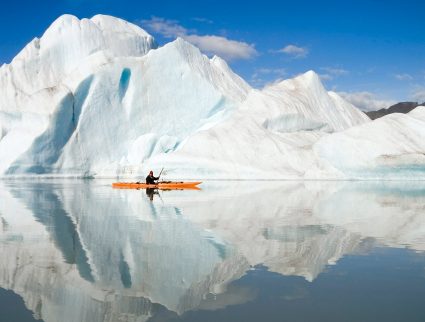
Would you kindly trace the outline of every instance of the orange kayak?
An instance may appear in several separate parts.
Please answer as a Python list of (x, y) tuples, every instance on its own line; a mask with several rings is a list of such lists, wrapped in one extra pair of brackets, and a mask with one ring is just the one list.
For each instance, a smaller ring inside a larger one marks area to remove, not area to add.
[(135, 182), (116, 182), (111, 184), (113, 188), (126, 189), (147, 189), (151, 188), (151, 189), (174, 190), (184, 189), (191, 190), (201, 190), (196, 186), (203, 182), (160, 182), (156, 184), (150, 184)]

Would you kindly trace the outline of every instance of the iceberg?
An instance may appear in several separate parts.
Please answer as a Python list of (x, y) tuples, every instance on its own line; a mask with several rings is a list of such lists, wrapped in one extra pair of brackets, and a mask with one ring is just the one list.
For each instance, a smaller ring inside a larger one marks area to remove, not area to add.
[[(97, 15), (90, 19), (79, 19), (69, 14), (58, 18), (41, 37), (30, 42), (11, 62), (0, 67), (0, 176), (138, 177), (151, 169), (167, 168), (167, 178), (238, 179), (326, 179), (367, 178), (401, 178), (405, 172), (414, 173), (416, 178), (423, 178), (423, 147), (417, 140), (422, 133), (418, 122), (423, 122), (412, 114), (405, 119), (397, 113), (383, 121), (372, 121), (362, 112), (335, 93), (326, 91), (314, 70), (269, 86), (261, 90), (252, 88), (219, 57), (207, 58), (198, 48), (179, 38), (159, 48), (152, 36), (138, 26), (111, 16)], [(365, 141), (366, 136), (373, 140), (380, 153)], [(418, 143), (412, 148), (410, 135), (419, 135), (412, 140)], [(397, 140), (404, 150), (393, 144), (391, 140)]]
[[(58, 62), (69, 66), (78, 61), (78, 65), (56, 73), (56, 86), (48, 78), (40, 87), (45, 88), (35, 92), (21, 110), (16, 107), (12, 109), (9, 101), (2, 104), (0, 121), (14, 119), (7, 132), (2, 128), (2, 140), (0, 144), (0, 172), (6, 174), (55, 174), (85, 176), (99, 173), (113, 175), (130, 168), (130, 173), (153, 154), (171, 152), (189, 135), (200, 128), (207, 127), (223, 118), (243, 100), (250, 88), (241, 78), (232, 73), (224, 61), (217, 57), (210, 60), (197, 49), (180, 39), (156, 50), (152, 38), (139, 28), (112, 17), (96, 16), (90, 20), (78, 20), (74, 17), (65, 16), (58, 19), (46, 32), (40, 40), (44, 45), (57, 32), (71, 34), (70, 38), (98, 38), (98, 28), (106, 40), (88, 51), (85, 47), (70, 58), (66, 57), (67, 62)], [(2, 67), (2, 77), (7, 82), (9, 70), (15, 70), (16, 58), (11, 64)], [(128, 39), (121, 40), (130, 43), (127, 47), (116, 44), (111, 48), (111, 44), (122, 32)], [(39, 53), (20, 53), (29, 61), (39, 61)], [(45, 72), (44, 65), (38, 66), (36, 74)], [(79, 35), (87, 24), (88, 35)], [(25, 65), (20, 73), (26, 73)], [(128, 35), (135, 34), (131, 39)]]

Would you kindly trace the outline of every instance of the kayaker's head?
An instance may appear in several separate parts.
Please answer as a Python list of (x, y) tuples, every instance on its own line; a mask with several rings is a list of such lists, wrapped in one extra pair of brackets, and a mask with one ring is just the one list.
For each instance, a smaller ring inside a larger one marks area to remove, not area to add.
[(149, 173), (149, 176), (153, 176), (153, 172), (152, 169)]

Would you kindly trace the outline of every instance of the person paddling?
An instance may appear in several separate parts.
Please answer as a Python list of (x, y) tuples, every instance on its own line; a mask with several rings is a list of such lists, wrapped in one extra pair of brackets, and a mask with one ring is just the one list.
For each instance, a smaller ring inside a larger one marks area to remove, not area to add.
[(157, 183), (155, 181), (159, 179), (159, 177), (154, 177), (153, 175), (153, 171), (150, 171), (148, 176), (146, 178), (146, 184), (151, 184), (153, 185)]

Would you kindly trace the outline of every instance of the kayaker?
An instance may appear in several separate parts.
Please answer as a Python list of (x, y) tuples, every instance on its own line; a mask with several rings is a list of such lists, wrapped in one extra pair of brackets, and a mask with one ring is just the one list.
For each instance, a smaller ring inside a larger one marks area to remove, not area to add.
[(146, 178), (146, 184), (156, 184), (156, 182), (154, 182), (160, 178), (158, 177), (154, 177), (153, 175), (153, 171), (150, 171), (148, 176)]

